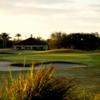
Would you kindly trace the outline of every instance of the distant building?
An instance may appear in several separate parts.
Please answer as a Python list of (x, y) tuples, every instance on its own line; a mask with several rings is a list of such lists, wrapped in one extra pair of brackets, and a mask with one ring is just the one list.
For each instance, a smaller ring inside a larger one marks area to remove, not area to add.
[(46, 42), (45, 41), (34, 38), (31, 37), (27, 39), (19, 42), (20, 43), (17, 43), (12, 47), (16, 50), (48, 50), (48, 46)]

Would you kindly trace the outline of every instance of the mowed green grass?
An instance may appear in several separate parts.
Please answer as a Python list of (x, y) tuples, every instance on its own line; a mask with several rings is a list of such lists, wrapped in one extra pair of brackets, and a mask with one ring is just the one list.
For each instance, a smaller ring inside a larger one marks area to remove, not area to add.
[[(54, 51), (45, 51), (47, 52), (41, 51), (22, 51), (6, 50), (1, 50), (0, 52), (1, 52), (0, 56), (0, 60), (11, 60), (13, 62), (23, 62), (25, 61), (27, 63), (37, 62), (50, 61), (66, 61), (82, 63), (87, 65), (87, 67), (83, 68), (65, 68), (55, 69), (55, 73), (57, 74), (54, 74), (61, 77), (65, 76), (63, 77), (71, 77), (75, 78), (76, 82), (77, 82), (77, 86), (80, 88), (87, 88), (95, 92), (100, 92), (100, 51), (92, 51), (88, 52), (84, 51), (86, 52), (79, 51), (75, 52), (76, 51), (72, 52), (73, 51), (69, 52), (66, 52), (70, 50), (60, 50), (60, 52), (57, 51), (59, 50), (52, 52)], [(0, 78), (2, 82), (8, 78), (9, 76), (9, 72), (0, 72)], [(14, 77), (20, 73), (22, 72), (12, 72), (12, 76)], [(23, 72), (23, 74), (25, 73), (27, 72)], [(2, 53), (3, 51), (3, 55)]]

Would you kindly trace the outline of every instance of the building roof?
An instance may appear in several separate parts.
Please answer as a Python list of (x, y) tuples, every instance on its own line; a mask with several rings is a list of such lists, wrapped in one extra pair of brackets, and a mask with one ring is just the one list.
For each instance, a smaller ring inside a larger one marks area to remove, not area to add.
[(25, 40), (19, 42), (14, 45), (46, 45), (48, 44), (44, 41), (39, 39), (34, 38), (30, 37), (32, 38), (29, 38)]

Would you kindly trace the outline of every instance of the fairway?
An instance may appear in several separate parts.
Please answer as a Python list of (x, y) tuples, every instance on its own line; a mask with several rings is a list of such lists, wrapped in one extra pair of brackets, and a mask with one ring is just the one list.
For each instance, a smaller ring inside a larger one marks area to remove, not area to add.
[[(74, 52), (66, 53), (68, 52), (63, 53), (57, 52), (59, 53), (53, 52), (49, 52), (45, 51), (47, 52), (39, 51), (19, 51), (7, 50), (3, 51), (5, 50), (1, 51), (0, 56), (0, 60), (8, 60), (13, 62), (11, 63), (20, 63), (18, 62), (25, 63), (33, 63), (37, 62), (52, 61), (65, 61), (81, 63), (86, 65), (88, 67), (82, 68), (67, 68), (63, 67), (59, 69), (55, 69), (55, 75), (57, 76), (64, 77), (62, 76), (67, 77), (75, 78), (75, 79), (77, 83), (77, 86), (80, 88), (87, 88), (92, 91), (97, 92), (97, 93), (100, 92), (100, 53), (99, 51), (87, 52)], [(2, 82), (8, 78), (9, 76), (9, 72), (2, 72), (1, 70), (0, 74), (0, 78)], [(17, 71), (13, 72), (12, 71), (12, 76), (15, 77), (20, 73), (22, 72), (16, 72)], [(23, 73), (27, 72), (26, 71), (24, 72), (23, 70)]]

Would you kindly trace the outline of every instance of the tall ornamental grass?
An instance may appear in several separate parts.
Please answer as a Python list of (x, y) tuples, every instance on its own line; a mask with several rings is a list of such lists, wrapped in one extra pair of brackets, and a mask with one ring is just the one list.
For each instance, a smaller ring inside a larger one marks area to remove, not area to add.
[(0, 95), (0, 100), (62, 100), (66, 99), (67, 100), (71, 100), (71, 95), (73, 90), (74, 84), (73, 79), (60, 78), (59, 76), (59, 78), (54, 76), (54, 69), (53, 67), (49, 67), (47, 68), (43, 68), (37, 69), (37, 70), (33, 68), (25, 77), (25, 75), (21, 75), (16, 79), (14, 80), (11, 76), (11, 83), (6, 82), (6, 83), (5, 87), (1, 90)]

